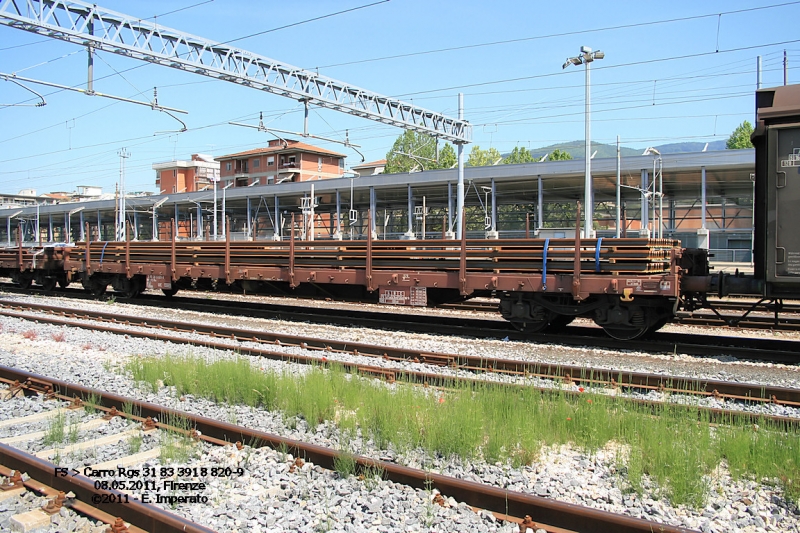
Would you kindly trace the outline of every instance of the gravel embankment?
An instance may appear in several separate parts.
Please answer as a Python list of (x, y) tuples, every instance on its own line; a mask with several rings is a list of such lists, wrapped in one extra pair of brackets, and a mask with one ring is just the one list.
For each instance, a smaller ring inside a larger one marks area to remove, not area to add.
[[(707, 507), (697, 510), (670, 506), (664, 501), (622, 492), (613, 450), (603, 450), (590, 455), (565, 447), (543, 450), (537, 464), (523, 468), (427, 457), (418, 452), (401, 455), (391, 450), (379, 450), (358, 438), (346, 441), (329, 425), (310, 428), (302, 421), (291, 430), (280, 415), (238, 406), (217, 406), (196, 398), (179, 398), (166, 387), (155, 393), (136, 388), (130, 379), (111, 371), (136, 354), (190, 353), (212, 358), (231, 356), (203, 349), (45, 325), (0, 317), (1, 337), (0, 363), (205, 415), (301, 440), (389, 460), (454, 476), (597, 508), (705, 531), (800, 531), (800, 516), (796, 506), (786, 503), (774, 487), (753, 482), (734, 482), (722, 466), (713, 476)], [(415, 491), (380, 480), (366, 482), (340, 476), (307, 464), (299, 472), (289, 473), (289, 459), (272, 450), (253, 450), (247, 447), (241, 451), (220, 448), (204, 450), (204, 456), (193, 459), (197, 464), (245, 466), (246, 475), (205, 479), (209, 504), (178, 504), (176, 508), (195, 521), (223, 531), (327, 530), (368, 531), (517, 531), (482, 514), (478, 515), (452, 501), (449, 508), (431, 504), (428, 491)], [(245, 319), (214, 317), (213, 322), (252, 328), (266, 328), (292, 333), (365, 342), (417, 346), (436, 352), (483, 354), (487, 356), (535, 358), (542, 361), (610, 367), (621, 370), (654, 371), (800, 387), (800, 375), (794, 366), (734, 362), (722, 354), (717, 361), (683, 356), (658, 356), (488, 340), (449, 339), (427, 336)], [(79, 303), (83, 306), (155, 317), (164, 312), (119, 304)], [(260, 359), (260, 367), (304, 372), (304, 367)], [(197, 321), (197, 314), (174, 310), (169, 318)], [(19, 408), (0, 406), (0, 419), (18, 416)], [(63, 342), (54, 341), (53, 333), (65, 333)]]

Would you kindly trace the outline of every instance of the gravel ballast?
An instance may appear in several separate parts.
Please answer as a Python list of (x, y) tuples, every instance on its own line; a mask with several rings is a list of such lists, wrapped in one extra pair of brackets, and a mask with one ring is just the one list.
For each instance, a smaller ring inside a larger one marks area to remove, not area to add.
[[(787, 504), (775, 488), (753, 482), (733, 482), (723, 466), (714, 473), (707, 507), (698, 511), (669, 505), (664, 501), (624, 493), (619, 488), (620, 481), (612, 450), (602, 450), (590, 456), (566, 446), (542, 451), (538, 463), (521, 469), (450, 458), (430, 458), (417, 451), (402, 455), (389, 450), (370, 449), (370, 442), (341, 442), (335, 429), (325, 424), (310, 429), (304, 422), (287, 425), (280, 415), (238, 406), (218, 406), (197, 398), (179, 398), (167, 387), (155, 393), (136, 388), (131, 380), (112, 371), (133, 355), (190, 354), (211, 358), (229, 356), (210, 350), (42, 324), (0, 317), (3, 342), (0, 352), (0, 364), (11, 366), (223, 420), (237, 423), (256, 429), (335, 448), (350, 447), (350, 451), (440, 473), (569, 502), (705, 531), (800, 531), (800, 517), (794, 504)], [(225, 492), (233, 495), (216, 505), (178, 504), (177, 509), (193, 520), (223, 531), (325, 530), (366, 531), (517, 531), (516, 526), (499, 523), (485, 514), (477, 514), (452, 500), (447, 508), (431, 504), (432, 494), (427, 491), (416, 491), (381, 480), (341, 479), (337, 474), (306, 463), (298, 473), (289, 474), (289, 459), (276, 451), (246, 448), (240, 452), (230, 448), (208, 448), (192, 460), (195, 464), (246, 464), (246, 476), (208, 480), (205, 494), (216, 499)], [(447, 339), (426, 336), (259, 320), (205, 317), (217, 323), (364, 342), (416, 346), (426, 350), (453, 353), (467, 353), (497, 357), (522, 357), (566, 364), (609, 365), (621, 370), (654, 371), (800, 387), (797, 367), (735, 362), (722, 355), (716, 361), (691, 357), (612, 352), (490, 340)], [(120, 304), (79, 303), (83, 306), (155, 317), (159, 312)], [(31, 413), (16, 402), (0, 405), (0, 420)], [(304, 372), (304, 367), (260, 359), (260, 367)], [(197, 314), (174, 311), (172, 319), (198, 320)]]

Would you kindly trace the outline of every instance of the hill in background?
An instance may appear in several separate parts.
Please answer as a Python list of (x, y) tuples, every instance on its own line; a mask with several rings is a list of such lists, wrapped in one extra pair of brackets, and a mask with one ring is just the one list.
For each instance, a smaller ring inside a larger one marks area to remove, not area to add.
[[(531, 150), (531, 154), (536, 158), (541, 158), (546, 154), (551, 153), (557, 149), (571, 154), (574, 159), (584, 159), (584, 140), (565, 142)], [(662, 154), (693, 152), (701, 152), (707, 144), (702, 142), (682, 142), (654, 146)], [(597, 153), (593, 158), (611, 158), (616, 157), (616, 145), (598, 143), (592, 142), (592, 151)], [(620, 152), (622, 157), (641, 156), (646, 149), (633, 148), (622, 146)], [(726, 140), (720, 140), (708, 143), (707, 151), (717, 151), (726, 149)]]

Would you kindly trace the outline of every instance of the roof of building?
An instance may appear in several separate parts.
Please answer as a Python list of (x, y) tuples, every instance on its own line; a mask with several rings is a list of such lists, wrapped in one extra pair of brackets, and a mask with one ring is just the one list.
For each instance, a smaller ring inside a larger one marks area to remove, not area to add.
[(385, 158), (380, 160), (364, 163), (358, 165), (354, 165), (351, 167), (352, 169), (367, 168), (382, 166), (386, 165), (387, 161)]
[(288, 140), (285, 148), (282, 142), (275, 146), (264, 147), (237, 153), (220, 156), (215, 159), (221, 161), (229, 159), (234, 159), (251, 156), (266, 154), (275, 154), (301, 151), (344, 158), (346, 155), (304, 143), (299, 141), (286, 139)]

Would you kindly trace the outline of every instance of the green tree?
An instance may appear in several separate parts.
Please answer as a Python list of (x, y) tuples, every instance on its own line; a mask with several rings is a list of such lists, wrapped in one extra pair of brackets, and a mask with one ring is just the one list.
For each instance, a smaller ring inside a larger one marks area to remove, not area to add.
[(522, 147), (515, 147), (512, 151), (510, 155), (501, 162), (504, 164), (514, 164), (534, 162), (535, 160), (531, 154), (526, 148)]
[(487, 150), (483, 150), (476, 144), (471, 150), (466, 165), (474, 167), (481, 166), (490, 166), (495, 164), (502, 160), (502, 156), (497, 149), (492, 147)]
[(446, 169), (451, 168), (457, 165), (457, 155), (455, 150), (451, 144), (446, 143), (439, 152), (438, 164), (435, 168)]
[(550, 155), (549, 153), (549, 159), (553, 161), (568, 160), (572, 160), (573, 158), (569, 152), (563, 151), (559, 149), (555, 149)]
[(396, 139), (391, 149), (386, 156), (387, 163), (385, 169), (385, 173), (400, 173), (415, 170), (428, 170), (453, 167), (457, 162), (455, 151), (452, 145), (446, 143), (437, 153), (437, 139), (430, 135), (407, 130)]
[(726, 143), (726, 148), (732, 150), (738, 149), (753, 148), (750, 137), (754, 130), (752, 124), (746, 120), (737, 127), (733, 131)]

